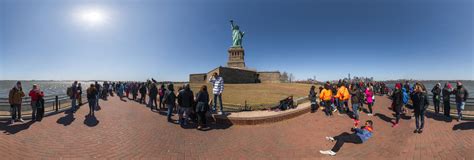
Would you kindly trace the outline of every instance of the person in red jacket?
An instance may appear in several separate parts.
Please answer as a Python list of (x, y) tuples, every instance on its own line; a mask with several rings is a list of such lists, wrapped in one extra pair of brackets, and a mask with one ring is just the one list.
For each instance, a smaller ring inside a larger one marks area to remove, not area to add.
[(32, 117), (32, 121), (36, 121), (37, 116), (36, 115), (38, 111), (37, 103), (40, 98), (44, 97), (44, 95), (43, 90), (42, 92), (37, 84), (34, 84), (32, 89), (30, 90), (29, 95), (31, 98)]

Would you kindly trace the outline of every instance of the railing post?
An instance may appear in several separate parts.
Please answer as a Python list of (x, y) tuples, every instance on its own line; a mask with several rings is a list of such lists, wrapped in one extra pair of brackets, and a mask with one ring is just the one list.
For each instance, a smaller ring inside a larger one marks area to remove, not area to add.
[(58, 112), (59, 108), (59, 102), (57, 94), (55, 97), (56, 108), (56, 112)]

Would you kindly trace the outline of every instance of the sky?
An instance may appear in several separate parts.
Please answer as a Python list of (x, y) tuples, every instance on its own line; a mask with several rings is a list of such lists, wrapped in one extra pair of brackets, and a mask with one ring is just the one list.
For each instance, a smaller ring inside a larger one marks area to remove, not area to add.
[(343, 78), (349, 73), (354, 76), (365, 76), (380, 80), (399, 79), (442, 80), (474, 80), (474, 1), (466, 0), (296, 0), (287, 1), (267, 0), (171, 0), (167, 1), (149, 0), (88, 1), (56, 0), (0, 0), (0, 80), (144, 80), (152, 77), (159, 80), (180, 81), (188, 81), (190, 73), (205, 73), (217, 67), (226, 65), (228, 55), (227, 50), (231, 45), (231, 30), (229, 20), (233, 19), (245, 34), (243, 41), (246, 65), (250, 68), (262, 71), (285, 71), (293, 74), (297, 80), (316, 77), (317, 80), (331, 80)]

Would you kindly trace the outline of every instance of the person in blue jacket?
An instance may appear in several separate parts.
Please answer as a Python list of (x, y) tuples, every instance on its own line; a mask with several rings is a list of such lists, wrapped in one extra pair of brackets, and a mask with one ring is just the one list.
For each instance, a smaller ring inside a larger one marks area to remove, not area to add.
[(371, 120), (367, 120), (364, 126), (359, 129), (360, 128), (351, 128), (352, 134), (345, 132), (337, 136), (333, 137), (326, 137), (326, 140), (328, 140), (332, 142), (336, 141), (336, 143), (332, 149), (330, 150), (325, 150), (327, 151), (320, 150), (321, 155), (322, 154), (334, 156), (336, 155), (336, 151), (337, 153), (343, 145), (344, 143), (348, 143), (361, 144), (365, 142), (370, 138), (372, 137), (373, 133), (373, 123)]

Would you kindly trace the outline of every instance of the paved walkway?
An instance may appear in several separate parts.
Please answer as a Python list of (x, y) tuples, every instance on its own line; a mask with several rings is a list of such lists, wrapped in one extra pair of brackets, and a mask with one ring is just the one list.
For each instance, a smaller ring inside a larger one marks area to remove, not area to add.
[(423, 134), (412, 134), (415, 125), (414, 120), (402, 120), (399, 128), (391, 128), (389, 122), (392, 117), (391, 113), (387, 108), (389, 100), (379, 97), (374, 108), (378, 116), (369, 117), (363, 113), (361, 120), (372, 119), (375, 123), (375, 136), (363, 145), (346, 144), (335, 157), (326, 156), (319, 153), (319, 149), (329, 149), (334, 144), (323, 139), (325, 136), (348, 132), (352, 124), (352, 120), (345, 116), (325, 117), (322, 112), (310, 113), (288, 120), (271, 124), (248, 126), (239, 126), (211, 125), (212, 129), (207, 131), (199, 131), (192, 128), (182, 128), (178, 125), (166, 122), (166, 118), (163, 113), (153, 112), (142, 105), (132, 101), (124, 102), (115, 97), (107, 101), (101, 101), (101, 110), (96, 113), (96, 119), (85, 116), (89, 109), (84, 105), (75, 115), (62, 113), (44, 118), (42, 122), (36, 123), (27, 122), (23, 124), (17, 123), (12, 126), (5, 121), (0, 122), (0, 157), (4, 159), (70, 158), (89, 159), (97, 158), (102, 159), (304, 159), (443, 159), (474, 159), (474, 121), (465, 121), (460, 123), (439, 121), (437, 117), (426, 119), (426, 126)]

